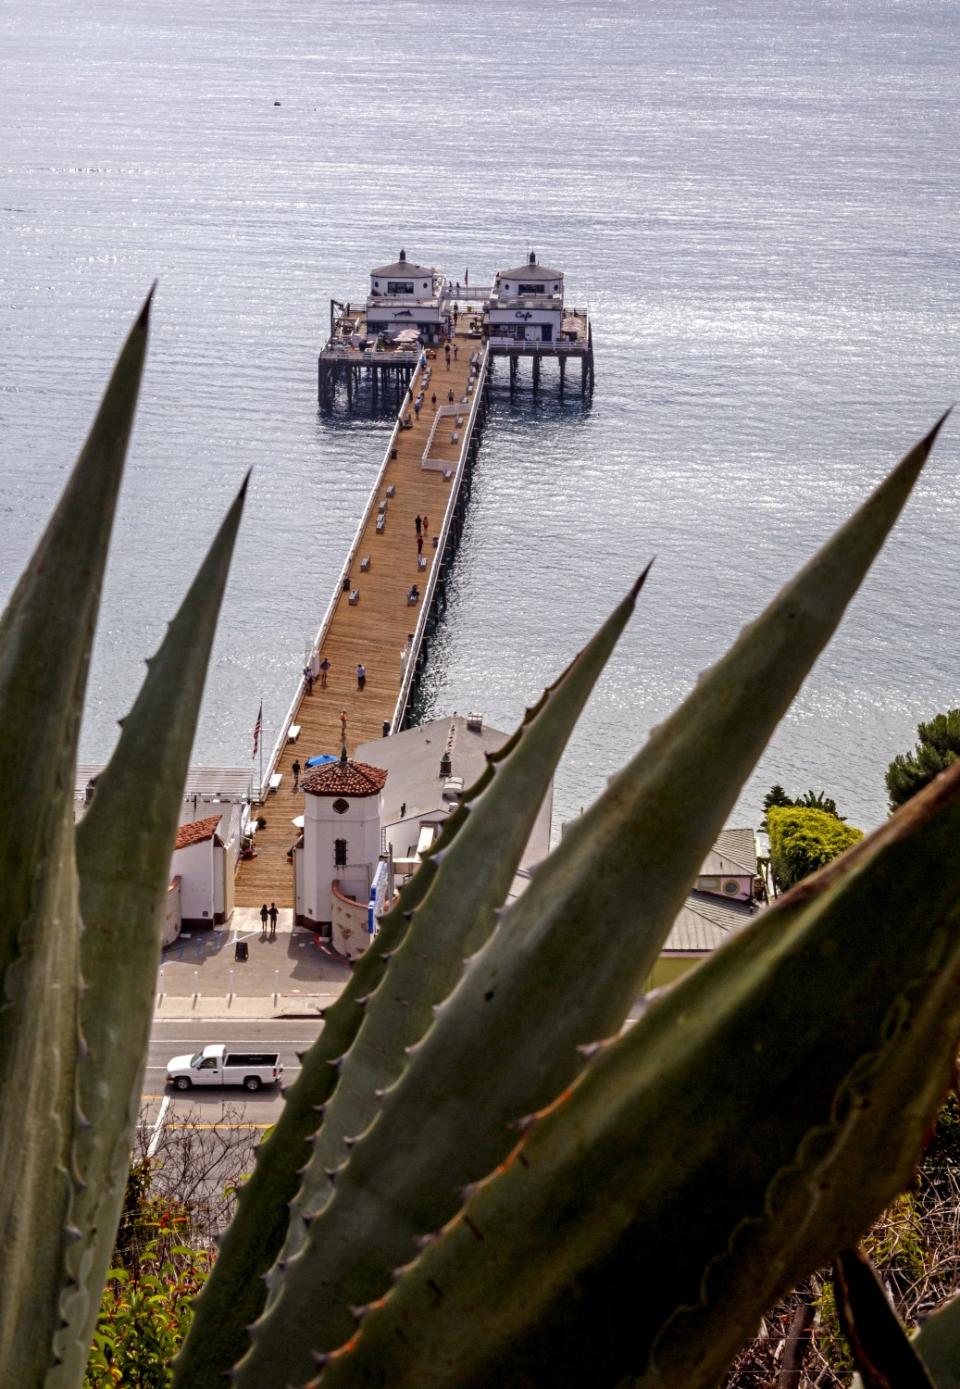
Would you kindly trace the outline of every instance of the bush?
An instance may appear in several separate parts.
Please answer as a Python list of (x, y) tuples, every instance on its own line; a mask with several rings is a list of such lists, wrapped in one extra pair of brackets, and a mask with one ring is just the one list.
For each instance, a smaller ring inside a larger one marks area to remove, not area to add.
[(789, 807), (771, 806), (767, 815), (773, 873), (778, 887), (784, 891), (835, 858), (864, 836), (862, 831), (846, 824), (825, 811), (797, 806)]

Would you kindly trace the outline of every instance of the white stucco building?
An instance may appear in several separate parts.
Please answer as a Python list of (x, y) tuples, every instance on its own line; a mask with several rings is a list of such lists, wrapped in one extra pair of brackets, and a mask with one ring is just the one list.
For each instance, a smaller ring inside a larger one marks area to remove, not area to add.
[(165, 945), (175, 939), (181, 926), (214, 926), (228, 921), (233, 912), (235, 873), (239, 843), (240, 807), (225, 807), (211, 815), (182, 823), (177, 831), (171, 863), (166, 914)]
[(535, 252), (531, 252), (527, 263), (512, 269), (497, 272), (487, 306), (486, 316), (491, 344), (499, 341), (555, 344), (561, 340), (564, 316), (564, 272), (537, 264)]
[(405, 250), (401, 249), (398, 261), (375, 268), (370, 273), (370, 287), (366, 308), (366, 328), (368, 339), (382, 334), (394, 340), (404, 330), (414, 330), (424, 342), (435, 340), (439, 329), (449, 314), (444, 298), (444, 278), (437, 268), (421, 266), (407, 260)]
[(297, 921), (319, 930), (329, 930), (334, 948), (351, 959), (365, 950), (369, 937), (369, 902), (381, 862), (382, 793), (388, 774), (383, 768), (347, 758), (345, 748), (340, 758), (305, 773), (300, 779), (304, 796), (303, 839), (294, 851)]

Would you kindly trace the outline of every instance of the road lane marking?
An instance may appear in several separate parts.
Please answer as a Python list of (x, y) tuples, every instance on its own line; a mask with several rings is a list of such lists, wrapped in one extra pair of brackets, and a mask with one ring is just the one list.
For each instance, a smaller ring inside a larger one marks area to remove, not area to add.
[(152, 1158), (155, 1154), (161, 1138), (164, 1120), (171, 1102), (171, 1098), (168, 1094), (162, 1101), (158, 1115), (147, 1149), (147, 1158)]

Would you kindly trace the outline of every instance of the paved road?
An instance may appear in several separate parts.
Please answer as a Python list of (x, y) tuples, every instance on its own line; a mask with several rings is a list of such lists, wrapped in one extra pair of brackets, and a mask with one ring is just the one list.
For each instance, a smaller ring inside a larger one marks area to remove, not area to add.
[(314, 1042), (322, 1024), (317, 1020), (210, 1020), (195, 1023), (188, 1021), (155, 1022), (149, 1046), (143, 1096), (143, 1121), (152, 1126), (174, 1127), (180, 1117), (189, 1114), (203, 1123), (222, 1123), (225, 1108), (230, 1111), (230, 1122), (263, 1128), (276, 1121), (282, 1106), (280, 1087), (269, 1087), (252, 1095), (238, 1088), (208, 1087), (178, 1093), (165, 1085), (166, 1065), (173, 1056), (195, 1051), (207, 1043), (222, 1042), (232, 1045), (250, 1045), (262, 1050), (268, 1046), (279, 1050), (284, 1069), (283, 1082), (286, 1086), (295, 1080), (300, 1070), (298, 1054)]

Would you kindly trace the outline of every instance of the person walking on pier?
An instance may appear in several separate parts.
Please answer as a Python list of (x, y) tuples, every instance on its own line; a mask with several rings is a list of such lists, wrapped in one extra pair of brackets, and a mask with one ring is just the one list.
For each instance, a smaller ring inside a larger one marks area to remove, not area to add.
[(279, 912), (275, 902), (271, 902), (269, 911), (270, 931), (269, 939), (272, 941), (276, 939), (276, 932)]
[(358, 690), (362, 691), (365, 687), (366, 677), (366, 671), (363, 663), (358, 663), (356, 674), (357, 676), (357, 684)]
[(459, 348), (458, 344), (454, 343), (453, 349), (453, 353), (454, 361), (456, 361), (458, 357)]
[(266, 939), (267, 927), (269, 912), (268, 905), (264, 902), (260, 910), (260, 915), (262, 926), (261, 939)]
[(321, 683), (321, 688), (327, 688), (327, 676), (331, 664), (328, 658), (324, 657), (319, 666)]
[(298, 759), (294, 759), (292, 766), (292, 772), (294, 780), (294, 789), (295, 791), (299, 789), (301, 766)]
[(424, 537), (426, 537), (428, 530), (428, 517), (425, 513), (422, 518), (422, 532)]
[(419, 536), (421, 532), (422, 518), (420, 514), (418, 513), (415, 518), (415, 523), (416, 534)]
[(414, 413), (417, 421), (419, 420), (419, 416), (421, 407), (421, 403), (419, 399), (414, 403)]
[(433, 392), (431, 398), (431, 402), (434, 409), (436, 410), (437, 404), (437, 399), (436, 394), (437, 393)]
[(423, 534), (418, 534), (416, 538), (417, 546), (417, 550), (418, 556), (422, 553), (423, 545)]

